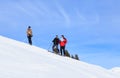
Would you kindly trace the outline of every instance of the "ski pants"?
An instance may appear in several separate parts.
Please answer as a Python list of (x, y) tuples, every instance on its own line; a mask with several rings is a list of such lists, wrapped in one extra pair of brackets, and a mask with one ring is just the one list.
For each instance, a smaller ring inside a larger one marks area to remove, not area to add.
[(52, 49), (54, 51), (55, 47), (58, 51), (59, 53), (58, 44), (53, 44)]
[(30, 36), (26, 36), (28, 37), (28, 41), (31, 46), (32, 44), (32, 39), (31, 38), (33, 37)]
[[(65, 56), (65, 46), (60, 46), (61, 55), (62, 55)], [(64, 55), (63, 55), (63, 54), (64, 54)]]

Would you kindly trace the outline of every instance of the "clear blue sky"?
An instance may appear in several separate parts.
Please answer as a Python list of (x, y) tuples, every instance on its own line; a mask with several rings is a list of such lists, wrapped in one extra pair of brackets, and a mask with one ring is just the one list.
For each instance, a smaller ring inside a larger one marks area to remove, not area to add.
[(66, 47), (67, 50), (72, 54), (79, 54), (81, 61), (83, 61), (94, 64), (99, 65), (106, 68), (118, 67), (119, 66), (120, 68), (120, 29), (120, 0), (1, 0), (0, 3), (0, 35), (4, 36), (27, 43), (26, 32), (26, 30), (29, 25), (32, 27), (33, 33), (33, 45), (46, 49), (50, 46), (52, 39), (55, 37), (56, 33), (59, 37), (63, 34), (68, 39), (68, 43)]

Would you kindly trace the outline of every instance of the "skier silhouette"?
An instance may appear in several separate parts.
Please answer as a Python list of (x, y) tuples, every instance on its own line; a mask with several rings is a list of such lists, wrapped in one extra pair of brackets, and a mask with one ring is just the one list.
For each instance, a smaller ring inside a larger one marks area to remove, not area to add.
[(32, 39), (31, 39), (33, 35), (32, 34), (32, 30), (30, 26), (28, 26), (27, 32), (27, 36), (29, 44), (32, 45)]
[(60, 40), (59, 39), (57, 34), (56, 36), (53, 40), (52, 42), (53, 42), (52, 50), (55, 51), (55, 48), (59, 54), (59, 52), (58, 45)]
[[(65, 47), (67, 42), (67, 39), (63, 36), (65, 35), (61, 35), (62, 37), (60, 40), (60, 49), (61, 55), (66, 56), (65, 55)], [(63, 54), (64, 54), (64, 55), (63, 55)]]

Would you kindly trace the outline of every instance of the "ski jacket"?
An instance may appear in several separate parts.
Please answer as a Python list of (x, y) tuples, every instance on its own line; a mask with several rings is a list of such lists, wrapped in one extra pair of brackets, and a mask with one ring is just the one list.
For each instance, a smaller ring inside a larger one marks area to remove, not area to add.
[(54, 38), (54, 40), (52, 42), (56, 45), (58, 45), (60, 41), (59, 38)]
[(66, 38), (62, 38), (60, 41), (60, 46), (65, 46), (67, 42), (67, 39)]
[(29, 27), (27, 31), (27, 36), (31, 36), (32, 38), (32, 31)]

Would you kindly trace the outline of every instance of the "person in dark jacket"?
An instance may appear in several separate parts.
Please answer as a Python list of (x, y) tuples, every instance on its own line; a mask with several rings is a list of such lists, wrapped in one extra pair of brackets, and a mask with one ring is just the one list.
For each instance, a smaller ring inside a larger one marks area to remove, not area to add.
[(31, 39), (33, 35), (32, 34), (32, 30), (30, 26), (28, 26), (27, 33), (26, 31), (27, 35), (28, 41), (31, 46), (32, 44), (32, 39)]
[(65, 56), (65, 48), (67, 41), (67, 39), (63, 36), (65, 35), (61, 35), (62, 37), (60, 40), (60, 49), (61, 55)]
[(58, 35), (55, 35), (57, 36), (53, 39), (52, 43), (53, 42), (52, 50), (54, 51), (56, 48), (59, 53), (58, 45), (60, 41), (58, 37)]

